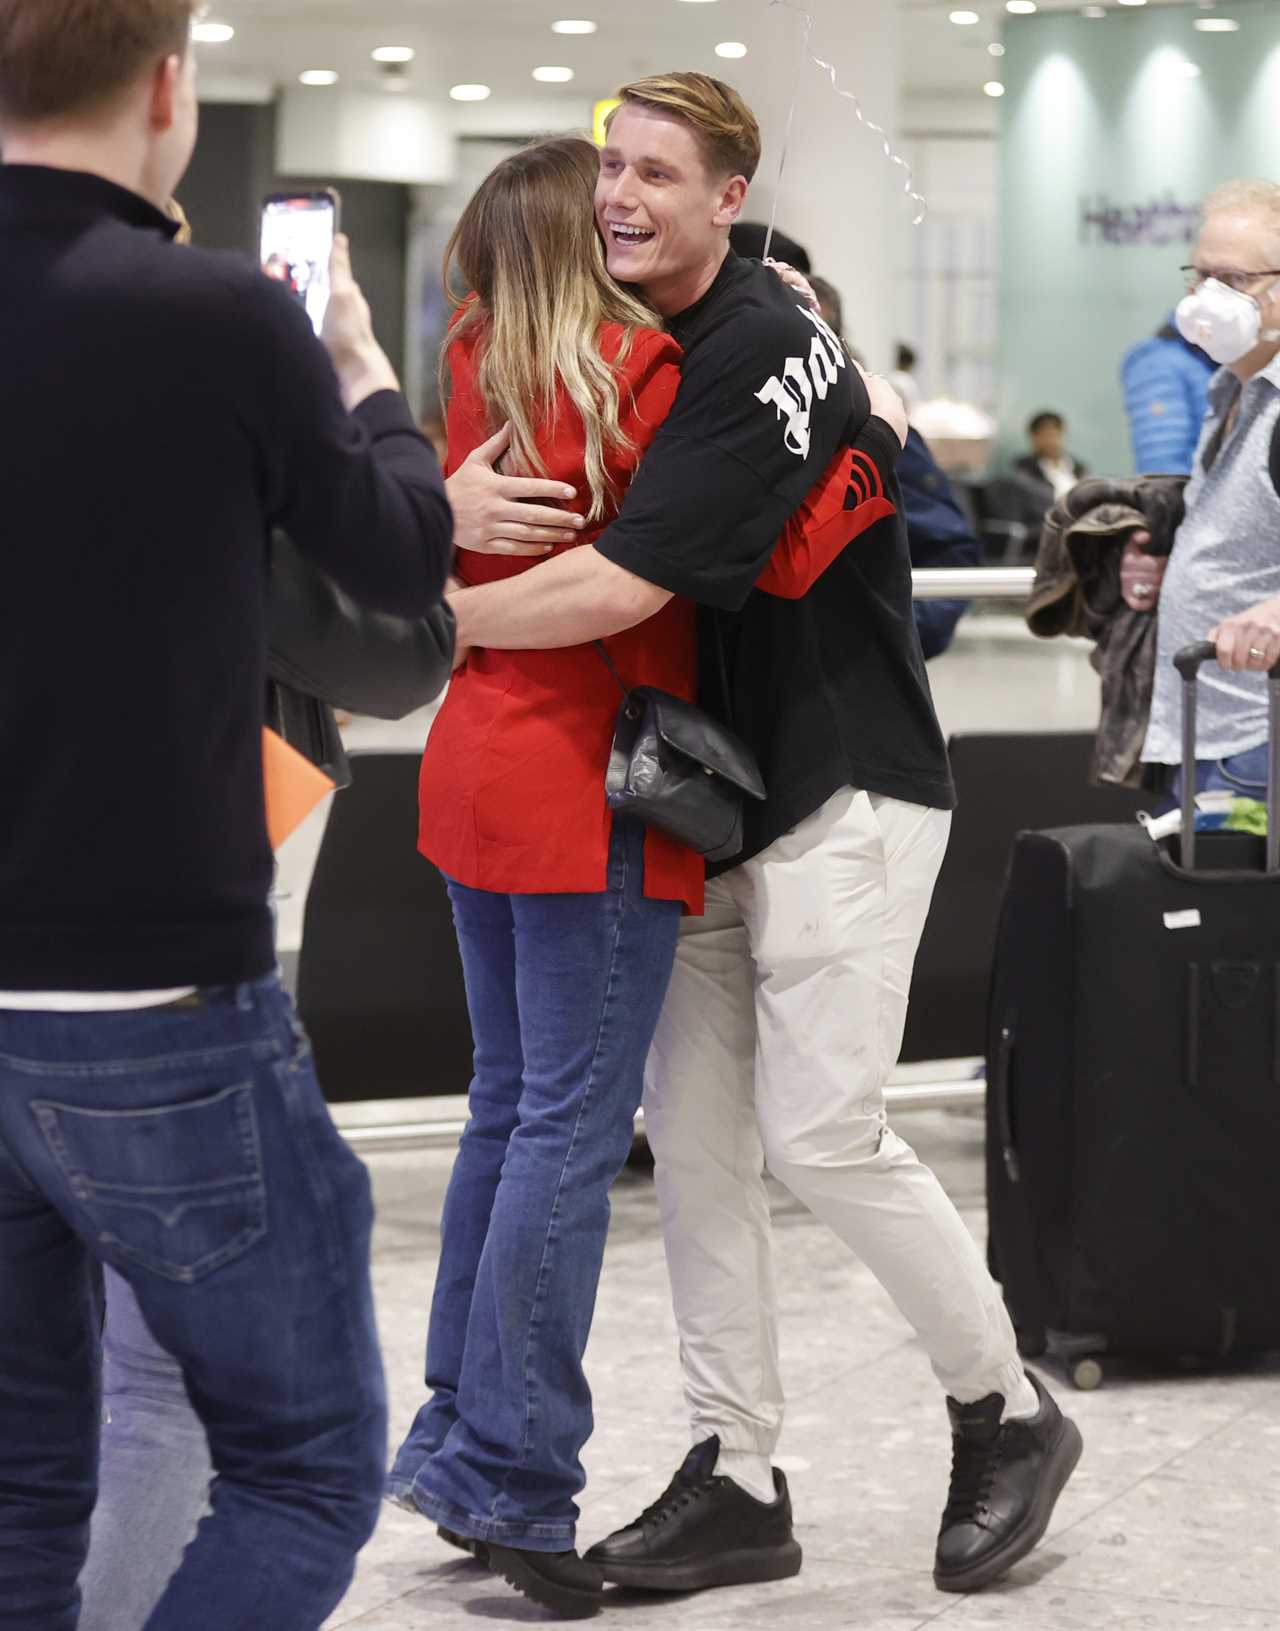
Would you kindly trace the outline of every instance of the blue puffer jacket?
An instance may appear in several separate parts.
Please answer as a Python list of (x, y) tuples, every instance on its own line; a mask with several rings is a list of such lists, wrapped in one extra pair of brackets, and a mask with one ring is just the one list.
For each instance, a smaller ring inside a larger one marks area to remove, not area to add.
[[(903, 502), (912, 567), (978, 566), (980, 549), (946, 473), (940, 468), (923, 438), (912, 427), (896, 468)], [(914, 614), (926, 659), (940, 654), (950, 644), (957, 622), (969, 604), (966, 600), (915, 601)]]
[(1217, 367), (1203, 351), (1184, 340), (1171, 319), (1155, 336), (1132, 347), (1125, 355), (1121, 371), (1136, 471), (1140, 474), (1189, 474), (1207, 407), (1207, 386)]

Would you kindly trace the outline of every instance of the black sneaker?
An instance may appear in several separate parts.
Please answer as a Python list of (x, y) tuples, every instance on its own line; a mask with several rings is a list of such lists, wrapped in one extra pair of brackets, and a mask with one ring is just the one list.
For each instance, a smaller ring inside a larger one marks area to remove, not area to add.
[(585, 1560), (599, 1567), (607, 1583), (644, 1590), (678, 1592), (778, 1580), (796, 1575), (802, 1566), (802, 1551), (793, 1534), (791, 1505), (784, 1475), (775, 1469), (773, 1475), (778, 1498), (771, 1504), (760, 1502), (727, 1477), (714, 1473), (721, 1452), (718, 1438), (713, 1437), (694, 1447), (664, 1494), (634, 1522), (591, 1548)]
[(970, 1406), (947, 1400), (953, 1435), (953, 1462), (950, 1490), (937, 1545), (934, 1575), (935, 1585), (943, 1591), (968, 1592), (989, 1585), (1030, 1552), (1044, 1536), (1057, 1501), (1082, 1453), (1082, 1438), (1075, 1424), (1065, 1416), (1035, 1376), (1029, 1377), (1042, 1403), (1034, 1417), (1001, 1422), (1005, 1400), (995, 1393)]
[(586, 1619), (598, 1614), (603, 1604), (603, 1578), (600, 1571), (583, 1560), (575, 1550), (553, 1553), (515, 1549), (489, 1542), (487, 1546), (487, 1567), (530, 1600), (565, 1619)]
[(438, 1537), (449, 1545), (472, 1556), (478, 1564), (487, 1566), (488, 1558), (488, 1547), (486, 1542), (457, 1533), (443, 1526), (438, 1526), (437, 1531)]

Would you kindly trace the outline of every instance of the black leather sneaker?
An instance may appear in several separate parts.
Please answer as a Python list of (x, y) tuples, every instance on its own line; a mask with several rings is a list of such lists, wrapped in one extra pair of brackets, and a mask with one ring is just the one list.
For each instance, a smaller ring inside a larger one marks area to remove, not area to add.
[(472, 1556), (478, 1564), (487, 1566), (488, 1556), (488, 1547), (486, 1542), (457, 1533), (443, 1526), (438, 1526), (437, 1531), (438, 1537), (449, 1545)]
[(694, 1447), (662, 1497), (630, 1524), (589, 1549), (585, 1561), (598, 1566), (608, 1583), (651, 1591), (678, 1592), (778, 1580), (796, 1575), (802, 1566), (802, 1551), (793, 1534), (791, 1505), (784, 1475), (775, 1469), (773, 1475), (778, 1498), (771, 1504), (759, 1502), (729, 1478), (714, 1473), (721, 1452), (718, 1438), (713, 1437)]
[(969, 1592), (989, 1585), (1030, 1552), (1044, 1536), (1057, 1501), (1082, 1453), (1082, 1438), (1075, 1424), (1064, 1416), (1038, 1379), (1028, 1373), (1041, 1402), (1034, 1417), (1001, 1422), (1004, 1400), (996, 1393), (968, 1406), (947, 1399), (953, 1434), (953, 1461), (950, 1490), (937, 1545), (934, 1574), (935, 1586), (944, 1591)]
[(576, 1551), (549, 1553), (509, 1548), (490, 1541), (487, 1545), (487, 1567), (530, 1600), (564, 1619), (586, 1619), (598, 1614), (603, 1604), (603, 1578), (600, 1570), (586, 1562)]

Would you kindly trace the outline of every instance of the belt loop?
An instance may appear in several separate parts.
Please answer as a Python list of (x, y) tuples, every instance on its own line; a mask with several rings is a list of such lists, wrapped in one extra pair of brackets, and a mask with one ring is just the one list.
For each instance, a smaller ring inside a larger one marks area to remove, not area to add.
[(255, 1005), (255, 993), (253, 983), (245, 982), (235, 986), (235, 1005), (238, 1011), (249, 1012), (253, 1010)]

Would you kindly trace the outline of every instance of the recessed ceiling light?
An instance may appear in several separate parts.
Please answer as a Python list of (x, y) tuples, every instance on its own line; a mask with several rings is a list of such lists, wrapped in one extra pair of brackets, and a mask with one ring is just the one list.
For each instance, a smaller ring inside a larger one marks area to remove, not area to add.
[(1208, 17), (1193, 19), (1193, 28), (1200, 32), (1226, 33), (1239, 31), (1240, 24), (1236, 19), (1223, 17)]
[(307, 86), (321, 87), (335, 85), (339, 80), (339, 75), (336, 71), (325, 69), (312, 69), (301, 72), (299, 76), (300, 83)]
[(193, 41), (203, 44), (224, 44), (234, 38), (235, 30), (231, 25), (206, 21), (193, 24), (191, 34)]
[(998, 81), (988, 81), (983, 85), (983, 90), (986, 95), (993, 98), (997, 98), (1002, 97), (1005, 93), (1005, 87), (1003, 83)]
[(949, 15), (949, 21), (955, 26), (969, 26), (976, 25), (980, 20), (979, 14), (974, 11), (966, 9), (962, 10), (953, 10)]
[(1104, 19), (1107, 15), (1105, 6), (1094, 4), (1082, 6), (1081, 12), (1081, 16), (1090, 19), (1095, 20)]
[(1030, 15), (1039, 10), (1035, 0), (1006, 0), (1006, 9), (1010, 14), (1019, 15)]
[(478, 102), (488, 99), (491, 94), (491, 87), (481, 84), (460, 84), (452, 87), (449, 93), (452, 99), (461, 102)]
[(406, 46), (382, 46), (372, 51), (372, 59), (378, 63), (402, 64), (412, 62), (416, 55), (414, 48)]
[(1126, 6), (1145, 6), (1148, 0), (1118, 0), (1118, 4)]
[(748, 54), (748, 48), (745, 43), (734, 41), (727, 41), (716, 44), (715, 51), (716, 55), (725, 59), (742, 59)]
[(598, 26), (594, 21), (583, 19), (567, 19), (553, 22), (551, 26), (552, 32), (563, 35), (588, 35), (596, 32)]
[(994, 42), (988, 45), (987, 50), (988, 54), (995, 58), (1003, 57), (1006, 53), (1006, 48), (1002, 43)]
[(539, 66), (532, 71), (533, 80), (544, 83), (568, 83), (574, 79), (575, 75), (573, 68), (560, 66)]

